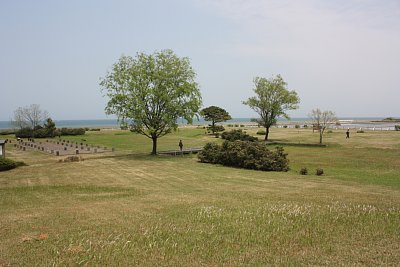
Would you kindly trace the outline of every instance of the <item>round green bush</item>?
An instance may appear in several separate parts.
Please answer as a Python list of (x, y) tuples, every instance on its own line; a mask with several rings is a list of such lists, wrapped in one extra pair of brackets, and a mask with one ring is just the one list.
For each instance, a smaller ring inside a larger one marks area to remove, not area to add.
[(306, 168), (301, 168), (299, 172), (301, 175), (307, 175), (308, 173), (308, 169)]
[(317, 168), (316, 171), (316, 175), (319, 176), (323, 175), (324, 173), (323, 169), (321, 168)]
[(18, 166), (16, 162), (10, 159), (0, 157), (0, 171), (4, 171), (16, 168)]

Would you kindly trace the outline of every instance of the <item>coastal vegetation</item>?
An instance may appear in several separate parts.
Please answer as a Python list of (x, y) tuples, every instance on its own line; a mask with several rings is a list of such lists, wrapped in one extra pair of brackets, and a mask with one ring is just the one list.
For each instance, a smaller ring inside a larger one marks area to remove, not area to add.
[[(351, 139), (345, 139), (345, 130), (335, 130), (324, 138), (326, 147), (283, 145), (291, 166), (288, 172), (265, 172), (227, 167), (217, 164), (203, 164), (194, 156), (149, 156), (150, 144), (143, 135), (120, 130), (89, 131), (83, 136), (66, 136), (67, 140), (78, 141), (85, 139), (89, 143), (116, 148), (115, 152), (84, 156), (84, 161), (60, 163), (58, 157), (34, 151), (21, 151), (7, 145), (7, 156), (16, 161), (24, 161), (29, 165), (0, 173), (0, 237), (0, 265), (6, 265), (183, 265), (395, 265), (399, 262), (400, 188), (400, 148), (398, 131), (367, 131), (363, 134), (354, 133)], [(160, 139), (159, 150), (176, 149), (178, 140), (182, 139), (187, 147), (199, 147), (211, 142), (221, 144), (223, 140), (205, 134), (202, 128), (183, 127)], [(275, 142), (298, 144), (318, 143), (312, 129), (274, 128), (270, 137)], [(255, 136), (259, 128), (245, 128), (248, 135)], [(308, 169), (308, 175), (298, 174), (303, 167)], [(323, 170), (323, 176), (315, 176), (317, 168)]]

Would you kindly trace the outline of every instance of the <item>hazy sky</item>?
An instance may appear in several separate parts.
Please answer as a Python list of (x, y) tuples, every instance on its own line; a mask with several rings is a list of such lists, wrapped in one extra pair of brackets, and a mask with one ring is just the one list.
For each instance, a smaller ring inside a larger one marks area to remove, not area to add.
[(0, 2), (0, 120), (9, 120), (17, 107), (37, 103), (51, 114), (53, 119), (96, 119), (105, 118), (104, 109), (107, 99), (103, 97), (98, 82), (122, 54), (134, 56), (138, 52), (152, 53), (156, 50), (171, 49), (180, 56), (188, 56), (198, 75), (197, 80), (201, 87), (204, 106), (217, 105), (229, 111), (233, 117), (255, 117), (254, 112), (240, 102), (253, 95), (253, 80), (255, 76), (269, 77), (281, 73), (291, 89), (297, 91), (301, 99), (300, 109), (290, 113), (294, 117), (304, 117), (314, 108), (334, 110), (338, 116), (400, 116), (400, 0), (394, 0), (226, 0), (213, 0), (81, 1), (33, 1), (5, 0)]

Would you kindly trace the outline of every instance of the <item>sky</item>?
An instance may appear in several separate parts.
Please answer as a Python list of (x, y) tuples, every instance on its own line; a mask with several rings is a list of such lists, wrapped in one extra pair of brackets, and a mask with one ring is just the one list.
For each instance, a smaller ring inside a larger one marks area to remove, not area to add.
[(71, 119), (95, 119), (114, 118), (105, 114), (104, 110), (107, 100), (99, 85), (99, 81), (122, 55), (135, 56), (137, 52), (151, 53), (165, 49), (172, 49), (178, 56), (190, 58), (192, 66), (196, 72), (202, 95), (204, 107), (215, 105), (224, 108), (234, 117), (256, 117), (255, 113), (241, 102), (254, 95), (253, 79), (258, 76), (268, 78), (280, 74), (288, 84), (288, 89), (296, 91), (301, 100), (299, 109), (288, 113), (293, 117), (306, 117), (312, 109), (332, 110), (340, 117), (400, 117), (400, 0), (235, 0), (152, 0), (142, 1), (104, 0), (34, 1), (6, 0), (0, 2), (0, 120), (10, 120), (18, 107), (37, 103), (56, 120)]

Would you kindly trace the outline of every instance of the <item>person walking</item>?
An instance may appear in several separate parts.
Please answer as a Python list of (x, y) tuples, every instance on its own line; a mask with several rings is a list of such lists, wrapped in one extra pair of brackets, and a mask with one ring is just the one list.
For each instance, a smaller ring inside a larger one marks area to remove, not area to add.
[(350, 137), (350, 132), (349, 127), (346, 132), (346, 139), (349, 139)]
[(182, 152), (183, 148), (183, 143), (181, 139), (179, 142), (180, 151)]

